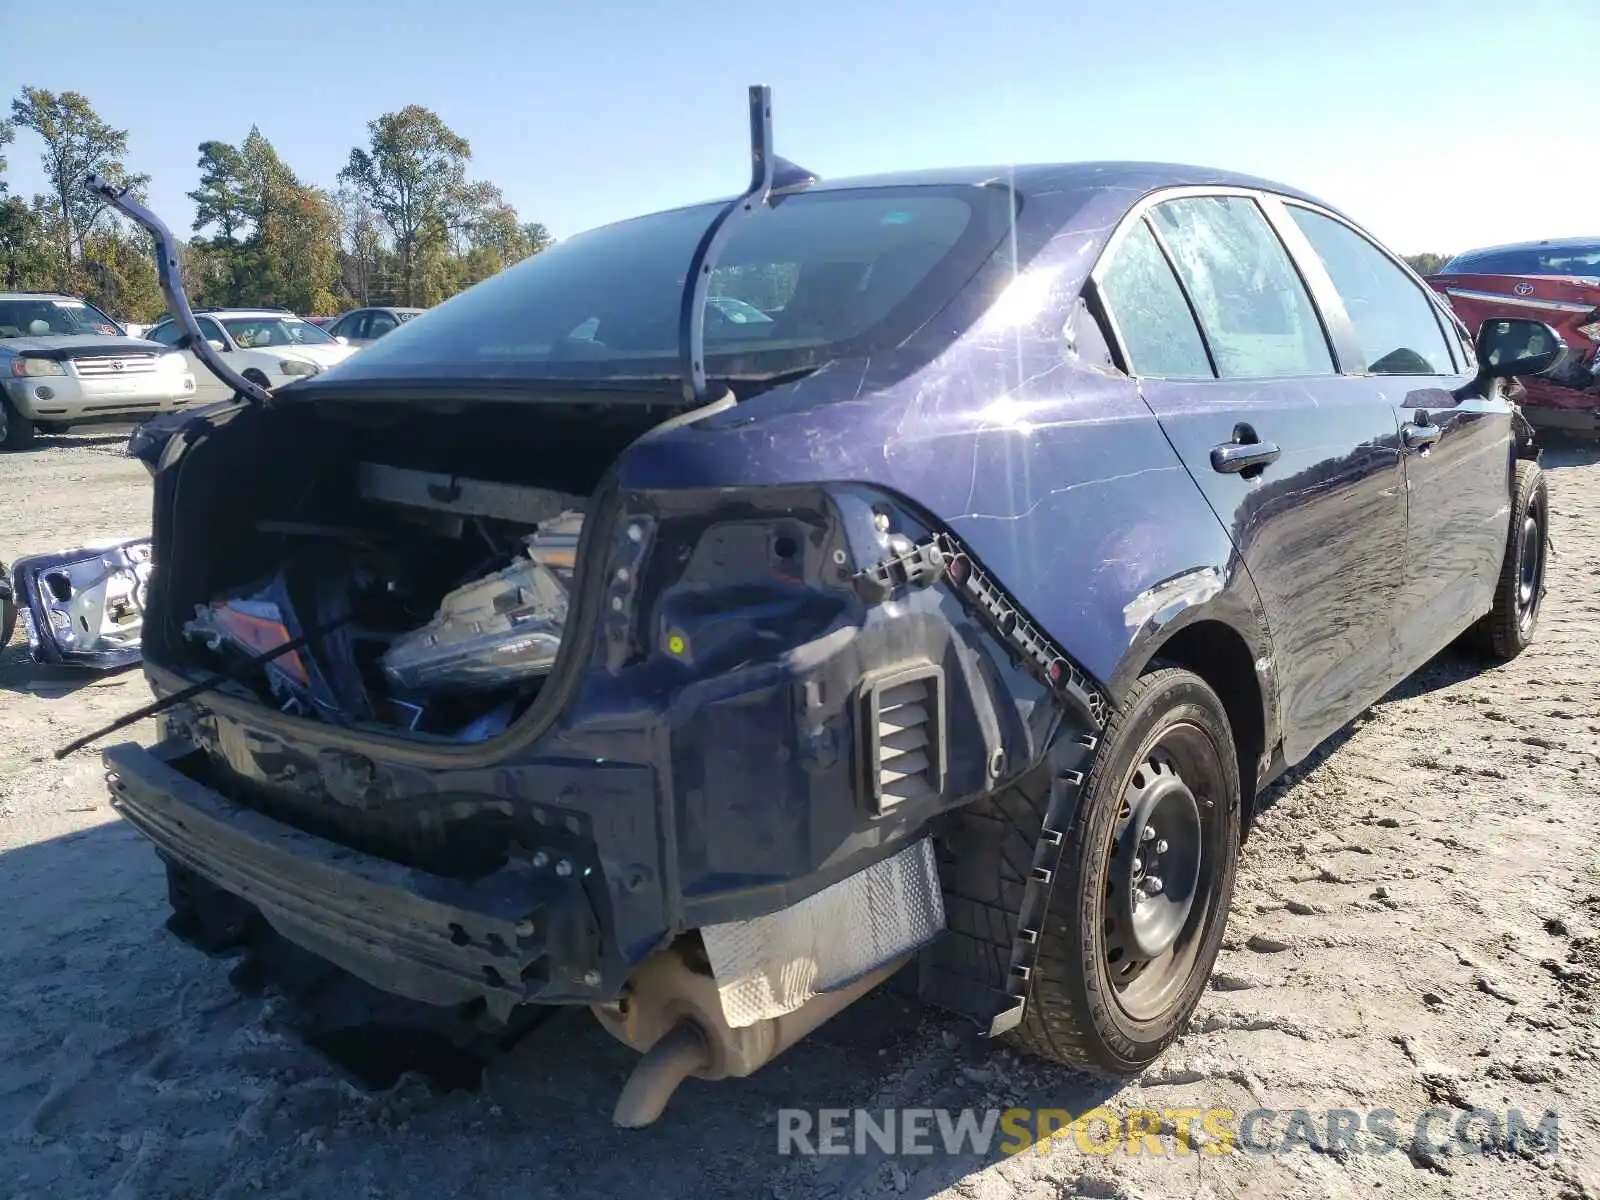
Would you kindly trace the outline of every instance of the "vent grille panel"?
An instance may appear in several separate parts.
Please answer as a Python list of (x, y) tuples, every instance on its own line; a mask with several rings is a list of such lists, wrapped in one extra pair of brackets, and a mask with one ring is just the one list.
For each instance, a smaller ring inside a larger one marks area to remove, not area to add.
[(937, 795), (944, 787), (944, 760), (942, 732), (942, 677), (935, 668), (915, 678), (889, 681), (867, 693), (867, 719), (872, 753), (872, 790), (877, 809), (881, 812), (899, 803)]

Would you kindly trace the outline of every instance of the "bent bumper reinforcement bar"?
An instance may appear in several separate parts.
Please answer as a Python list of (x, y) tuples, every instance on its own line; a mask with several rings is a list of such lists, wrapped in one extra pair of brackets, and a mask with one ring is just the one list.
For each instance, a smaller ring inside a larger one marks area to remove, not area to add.
[(171, 767), (162, 750), (121, 743), (103, 753), (114, 808), (169, 858), (250, 904), (285, 938), (376, 986), (425, 1003), (448, 1005), (483, 999), (491, 1013), (502, 1018), (522, 1003), (590, 1003), (600, 1000), (600, 932), (582, 882), (576, 875), (563, 879), (514, 861), (475, 882), (449, 879), (355, 851), (300, 830), (231, 801)]

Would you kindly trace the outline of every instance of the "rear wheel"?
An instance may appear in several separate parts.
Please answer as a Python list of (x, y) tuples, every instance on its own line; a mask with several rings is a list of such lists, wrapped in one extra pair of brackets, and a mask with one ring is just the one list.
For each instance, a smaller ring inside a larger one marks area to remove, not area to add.
[(1122, 1077), (1139, 1072), (1180, 1036), (1202, 995), (1220, 947), (1234, 886), (1240, 835), (1240, 785), (1237, 755), (1223, 705), (1206, 681), (1185, 670), (1164, 667), (1141, 677), (1106, 731), (1105, 743), (1066, 837), (1026, 1014), (1013, 1036), (1023, 1048), (1058, 1062)]
[(1534, 639), (1546, 589), (1545, 577), (1548, 554), (1548, 495), (1542, 468), (1531, 460), (1517, 460), (1511, 519), (1506, 550), (1491, 612), (1474, 628), (1475, 640), (1483, 651), (1504, 662), (1519, 655)]
[(8, 396), (0, 389), (0, 450), (21, 450), (30, 445), (34, 435), (34, 424), (18, 411)]
[[(1241, 790), (1237, 755), (1222, 703), (1207, 682), (1187, 670), (1163, 666), (1140, 678), (1104, 731), (1102, 743), (1066, 829), (1042, 928), (1023, 1022), (1006, 1036), (1025, 1051), (1065, 1065), (1119, 1077), (1138, 1073), (1180, 1036), (1202, 995), (1218, 953), (1232, 895), (1239, 847)], [(1049, 789), (1030, 777), (965, 810), (951, 838), (946, 880), (947, 935), (937, 944), (938, 969), (992, 994), (1005, 990), (1023, 890), (1043, 824)]]

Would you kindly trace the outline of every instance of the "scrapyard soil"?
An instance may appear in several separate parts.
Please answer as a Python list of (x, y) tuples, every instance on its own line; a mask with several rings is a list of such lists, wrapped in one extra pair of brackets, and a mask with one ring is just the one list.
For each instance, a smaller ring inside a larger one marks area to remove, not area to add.
[[(1227, 945), (1191, 1033), (1137, 1083), (1117, 1089), (1023, 1060), (889, 994), (872, 995), (747, 1082), (686, 1085), (657, 1127), (625, 1135), (609, 1128), (609, 1111), (632, 1058), (580, 1011), (561, 1014), (488, 1069), (480, 1091), (441, 1094), (413, 1074), (378, 1093), (285, 1030), (278, 999), (234, 990), (228, 961), (207, 959), (167, 933), (164, 878), (149, 847), (111, 814), (96, 753), (53, 762), (51, 749), (149, 698), (140, 673), (85, 678), (33, 668), (17, 642), (0, 656), (0, 1196), (237, 1196), (712, 1197), (860, 1195), (999, 1197), (1600, 1196), (1600, 861), (1595, 830), (1600, 754), (1600, 449), (1563, 444), (1548, 452), (1556, 552), (1541, 641), (1512, 666), (1489, 670), (1449, 653), (1382, 702), (1275, 790), (1248, 840)], [(777, 1108), (1031, 1107), (1081, 1110), (1255, 1109), (1306, 1110), (1320, 1131), (1326, 1109), (1395, 1109), (1400, 1137), (1392, 1153), (1351, 1153), (1314, 1135), (1284, 1155), (1216, 1154), (1087, 1154), (1069, 1137), (1047, 1153), (797, 1158), (777, 1154)], [(38, 451), (1, 457), (0, 552), (5, 558), (148, 529), (149, 488), (118, 433), (44, 439)], [(1435, 1107), (1440, 1135), (1472, 1108), (1560, 1114), (1559, 1142), (1501, 1136), (1480, 1116), (1483, 1148), (1446, 1154), (1410, 1137), (1416, 1114)]]

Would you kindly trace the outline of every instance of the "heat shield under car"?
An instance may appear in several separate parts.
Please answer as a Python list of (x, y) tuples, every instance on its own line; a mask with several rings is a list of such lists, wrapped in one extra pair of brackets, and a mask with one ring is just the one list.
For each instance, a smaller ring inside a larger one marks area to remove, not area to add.
[(142, 632), (151, 568), (151, 538), (143, 538), (94, 544), (70, 550), (21, 558), (12, 565), (12, 585), (19, 615), (34, 661), (44, 665), (76, 665), (103, 670), (127, 667), (140, 662)]

